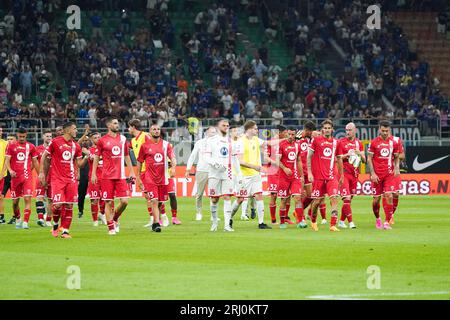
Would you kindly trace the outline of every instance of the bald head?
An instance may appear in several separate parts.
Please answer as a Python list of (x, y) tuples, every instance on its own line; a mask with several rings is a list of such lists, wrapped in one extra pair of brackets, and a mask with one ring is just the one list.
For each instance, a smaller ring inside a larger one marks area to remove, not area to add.
[(351, 140), (353, 140), (355, 138), (356, 134), (356, 127), (354, 123), (352, 122), (351, 122), (347, 124), (345, 128), (346, 132), (346, 137)]

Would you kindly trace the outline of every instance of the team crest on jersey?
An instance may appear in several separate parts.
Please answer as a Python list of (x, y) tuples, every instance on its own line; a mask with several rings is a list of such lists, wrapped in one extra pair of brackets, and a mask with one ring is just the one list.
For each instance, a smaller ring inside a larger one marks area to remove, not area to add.
[(71, 152), (69, 151), (64, 151), (62, 154), (62, 158), (67, 161), (71, 159)]
[(224, 147), (223, 146), (220, 150), (220, 154), (223, 156), (227, 156), (228, 154), (228, 148)]
[(164, 159), (163, 158), (162, 154), (158, 153), (157, 152), (154, 156), (154, 160), (159, 163), (160, 162)]
[(115, 145), (112, 149), (112, 154), (116, 156), (120, 154), (120, 147), (116, 146)]
[(323, 151), (323, 155), (327, 157), (330, 157), (332, 155), (332, 151), (331, 148), (325, 148)]
[(389, 156), (389, 152), (390, 153), (388, 149), (386, 148), (382, 148), (380, 152), (381, 156), (385, 157)]
[(17, 155), (17, 160), (22, 161), (26, 160), (25, 159), (25, 154), (23, 152), (19, 152)]
[(296, 156), (295, 152), (291, 151), (290, 153), (289, 151), (288, 158), (290, 160), (295, 160)]
[(308, 146), (308, 143), (307, 142), (303, 142), (300, 146), (302, 151), (303, 151), (307, 150)]

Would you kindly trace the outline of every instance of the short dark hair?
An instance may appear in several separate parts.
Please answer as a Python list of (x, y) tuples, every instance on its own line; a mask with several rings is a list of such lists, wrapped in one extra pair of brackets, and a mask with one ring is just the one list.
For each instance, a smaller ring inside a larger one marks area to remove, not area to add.
[(245, 122), (244, 126), (244, 130), (246, 131), (254, 127), (255, 125), (256, 127), (256, 122), (252, 120), (249, 120)]
[(97, 134), (101, 134), (100, 133), (99, 131), (94, 131), (90, 132), (88, 136), (91, 137)]
[(297, 131), (295, 127), (293, 126), (289, 126), (288, 125), (287, 130), (292, 131)]
[(131, 127), (133, 127), (137, 130), (141, 130), (141, 121), (138, 119), (130, 119), (132, 120), (128, 121), (128, 125)]
[(64, 130), (74, 125), (75, 125), (75, 123), (70, 121), (65, 123), (64, 123), (62, 127), (63, 131)]
[(19, 127), (16, 132), (17, 133), (22, 133), (20, 134), (27, 133), (27, 130), (23, 127)]
[(282, 125), (277, 125), (276, 129), (280, 132), (282, 132), (286, 130), (287, 130), (286, 126)]
[(230, 123), (229, 122), (229, 120), (225, 118), (221, 118), (217, 121), (217, 125), (220, 125), (218, 124), (222, 122), (222, 121)]
[[(233, 125), (230, 125), (229, 129), (231, 129), (229, 130), (237, 128), (240, 126), (236, 124), (231, 124)], [(205, 130), (208, 130), (212, 127), (209, 127)]]
[(314, 122), (310, 121), (306, 121), (308, 122), (305, 122), (304, 127), (304, 129), (312, 131), (316, 130), (316, 126), (315, 126)]
[(333, 127), (333, 123), (331, 119), (327, 119), (325, 120), (321, 123), (321, 127), (323, 127), (328, 124), (332, 126), (330, 127)]
[(111, 123), (112, 121), (117, 120), (118, 120), (118, 118), (113, 116), (109, 117), (108, 116), (105, 120), (105, 124), (107, 125)]
[(379, 122), (379, 126), (380, 128), (383, 127), (389, 128), (391, 127), (391, 123), (387, 120), (383, 120)]

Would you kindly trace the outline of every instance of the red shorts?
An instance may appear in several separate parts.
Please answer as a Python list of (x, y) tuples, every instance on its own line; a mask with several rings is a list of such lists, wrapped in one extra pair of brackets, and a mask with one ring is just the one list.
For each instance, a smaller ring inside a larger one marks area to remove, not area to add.
[(89, 183), (88, 185), (87, 194), (88, 194), (90, 199), (93, 200), (100, 199), (101, 195), (101, 190), (100, 183), (97, 182), (96, 184)]
[(101, 182), (101, 199), (104, 200), (114, 200), (114, 198), (129, 198), (130, 196), (130, 192), (129, 187), (125, 179), (102, 179)]
[(398, 176), (394, 176), (394, 183), (395, 185), (398, 189), (395, 191), (401, 191), (403, 187), (402, 184), (401, 176), (399, 174)]
[(278, 192), (279, 180), (279, 175), (275, 175), (271, 174), (272, 175), (268, 175), (267, 190), (268, 192), (272, 193), (276, 193)]
[(357, 194), (357, 190), (358, 178), (353, 175), (345, 173), (344, 174), (344, 181), (340, 189), (340, 194), (342, 197), (349, 196), (353, 196)]
[(313, 189), (312, 191), (311, 198), (324, 198), (326, 193), (329, 197), (339, 196), (339, 183), (337, 178), (336, 178), (332, 180), (314, 180), (313, 183)]
[(35, 193), (35, 197), (46, 197), (51, 199), (52, 197), (51, 192), (51, 188), (50, 181), (47, 181), (47, 187), (42, 186), (42, 185), (38, 179), (36, 181)]
[(78, 203), (78, 182), (66, 181), (57, 180), (53, 179), (51, 185), (52, 197), (52, 201), (54, 204), (63, 203)]
[(30, 178), (27, 179), (23, 176), (19, 176), (21, 177), (11, 178), (11, 198), (14, 199), (29, 196), (31, 197), (33, 195), (32, 190), (32, 179)]
[(278, 189), (278, 197), (282, 198), (286, 198), (290, 196), (291, 195), (301, 195), (303, 190), (301, 180), (297, 179), (293, 179), (289, 180), (285, 179), (281, 179), (279, 180)]
[(382, 177), (379, 177), (379, 181), (380, 182), (376, 183), (371, 182), (372, 193), (374, 196), (378, 196), (383, 194), (384, 193), (393, 193), (397, 191), (398, 187), (395, 176), (393, 174), (391, 175), (386, 176)]
[(150, 200), (154, 199), (158, 199), (159, 202), (163, 202), (168, 200), (168, 186), (166, 185), (156, 185), (152, 183), (146, 182), (144, 182), (144, 191), (147, 195), (147, 199)]
[(167, 193), (176, 193), (175, 184), (175, 178), (169, 178), (169, 184), (167, 186)]

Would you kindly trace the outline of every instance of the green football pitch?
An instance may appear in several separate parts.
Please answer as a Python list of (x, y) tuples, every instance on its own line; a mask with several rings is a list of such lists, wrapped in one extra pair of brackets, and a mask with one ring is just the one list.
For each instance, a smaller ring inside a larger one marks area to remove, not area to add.
[[(233, 234), (223, 232), (223, 216), (218, 232), (210, 232), (209, 206), (205, 203), (203, 221), (195, 221), (194, 199), (179, 199), (179, 215), (182, 225), (163, 228), (162, 233), (155, 234), (142, 226), (149, 221), (143, 199), (132, 199), (121, 220), (121, 231), (116, 237), (108, 236), (106, 226), (92, 227), (89, 211), (80, 219), (74, 217), (71, 231), (73, 239), (52, 238), (48, 228), (37, 227), (34, 213), (28, 230), (15, 229), (14, 225), (0, 225), (0, 299), (450, 299), (450, 197), (412, 197), (402, 197), (393, 230), (376, 230), (371, 207), (371, 197), (359, 197), (354, 200), (353, 211), (357, 229), (331, 233), (326, 226), (319, 225), (319, 233), (309, 229), (297, 229), (294, 224), (282, 231), (276, 224), (272, 230), (258, 230), (256, 221), (235, 221)], [(10, 219), (10, 201), (6, 199), (7, 219)], [(266, 219), (270, 218), (266, 199)]]

